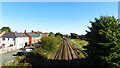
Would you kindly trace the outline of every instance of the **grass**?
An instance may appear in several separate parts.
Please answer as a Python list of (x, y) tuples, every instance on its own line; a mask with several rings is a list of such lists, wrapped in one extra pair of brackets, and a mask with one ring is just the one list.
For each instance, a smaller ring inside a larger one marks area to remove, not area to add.
[(84, 40), (76, 39), (71, 39), (72, 43), (73, 42), (79, 47), (83, 50), (87, 50), (83, 48), (83, 46), (87, 46), (88, 44), (88, 42)]
[(75, 53), (76, 51), (76, 54), (79, 59), (84, 58), (85, 58), (85, 56), (81, 50), (75, 46), (72, 42), (68, 41), (73, 49), (74, 51)]
[[(8, 62), (3, 65), (4, 66), (18, 66), (21, 61), (24, 60), (25, 56), (18, 56), (14, 57), (13, 61)], [(23, 64), (23, 63), (22, 62), (22, 64)]]
[(71, 39), (70, 38), (71, 42), (74, 42), (70, 44), (72, 44), (72, 47), (76, 48), (75, 47), (77, 46), (73, 46), (75, 45), (73, 43), (75, 43), (80, 49), (76, 49), (78, 54), (78, 57), (81, 58), (85, 58), (86, 57), (86, 53), (81, 51), (82, 50), (87, 50), (83, 48), (83, 46), (87, 46), (88, 44), (88, 42), (84, 40), (76, 39)]
[(60, 44), (56, 45), (55, 49), (52, 51), (48, 51), (44, 49), (41, 47), (33, 51), (34, 54), (36, 54), (36, 53), (42, 56), (47, 58), (48, 59), (54, 59), (54, 57), (58, 49)]

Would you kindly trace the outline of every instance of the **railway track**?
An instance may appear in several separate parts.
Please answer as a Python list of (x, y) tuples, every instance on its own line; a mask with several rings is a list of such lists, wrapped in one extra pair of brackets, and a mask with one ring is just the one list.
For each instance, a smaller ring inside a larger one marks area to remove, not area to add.
[(77, 57), (74, 51), (69, 43), (66, 39), (63, 39), (61, 44), (54, 58), (56, 60), (68, 60), (77, 59)]

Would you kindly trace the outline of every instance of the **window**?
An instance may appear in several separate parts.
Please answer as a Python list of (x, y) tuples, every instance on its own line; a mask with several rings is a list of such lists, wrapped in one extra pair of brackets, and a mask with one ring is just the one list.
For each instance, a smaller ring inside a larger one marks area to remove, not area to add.
[(5, 40), (5, 38), (2, 39)]
[(2, 46), (5, 46), (5, 44), (2, 44)]
[(2, 44), (2, 48), (6, 47), (5, 46), (5, 44)]
[(15, 39), (16, 38), (12, 39), (15, 40)]
[(11, 43), (9, 47), (13, 46), (13, 43), (12, 45)]

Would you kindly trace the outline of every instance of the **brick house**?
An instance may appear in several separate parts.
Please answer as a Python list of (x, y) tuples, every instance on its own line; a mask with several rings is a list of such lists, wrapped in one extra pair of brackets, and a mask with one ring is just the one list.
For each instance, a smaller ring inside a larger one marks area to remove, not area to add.
[(28, 41), (29, 45), (33, 45), (33, 44), (38, 42), (38, 40), (39, 42), (41, 37), (37, 34), (32, 31), (33, 32), (26, 32), (26, 31), (25, 29), (25, 33), (29, 38), (29, 43)]
[(39, 40), (41, 43), (41, 38), (45, 36), (49, 36), (49, 33), (41, 33), (32, 31), (32, 33), (36, 34), (40, 36), (40, 40)]

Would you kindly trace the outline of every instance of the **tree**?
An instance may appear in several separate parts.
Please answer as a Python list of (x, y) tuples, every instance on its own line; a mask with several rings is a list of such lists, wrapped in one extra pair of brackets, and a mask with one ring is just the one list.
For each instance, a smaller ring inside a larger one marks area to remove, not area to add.
[(53, 35), (55, 34), (51, 32), (50, 31), (49, 36)]
[(89, 45), (87, 46), (88, 56), (90, 59), (95, 60), (99, 62), (101, 62), (97, 64), (104, 68), (106, 66), (110, 68), (119, 68), (120, 66), (120, 28), (117, 19), (114, 17), (104, 16), (100, 16), (99, 20), (98, 18), (95, 18), (95, 22), (90, 21), (90, 22), (92, 26), (93, 27), (87, 27), (91, 30), (89, 31), (87, 31), (87, 35), (86, 35), (89, 40), (87, 41), (89, 41)]
[(46, 36), (41, 38), (42, 44), (42, 46), (41, 47), (46, 50), (49, 51), (54, 51), (55, 47), (61, 42), (61, 37), (59, 36), (54, 37), (53, 35), (49, 36)]
[(79, 39), (79, 36), (75, 33), (71, 33), (71, 38), (74, 39)]
[(59, 36), (63, 37), (63, 34), (62, 34), (59, 32), (55, 34), (55, 36)]
[(69, 35), (67, 34), (65, 35), (64, 36), (64, 37), (69, 38)]
[(86, 40), (87, 39), (85, 35), (81, 35), (78, 37), (82, 40)]
[(7, 32), (11, 32), (11, 29), (8, 27), (2, 27), (2, 29), (0, 30)]
[(36, 31), (41, 34), (43, 33), (40, 31)]

